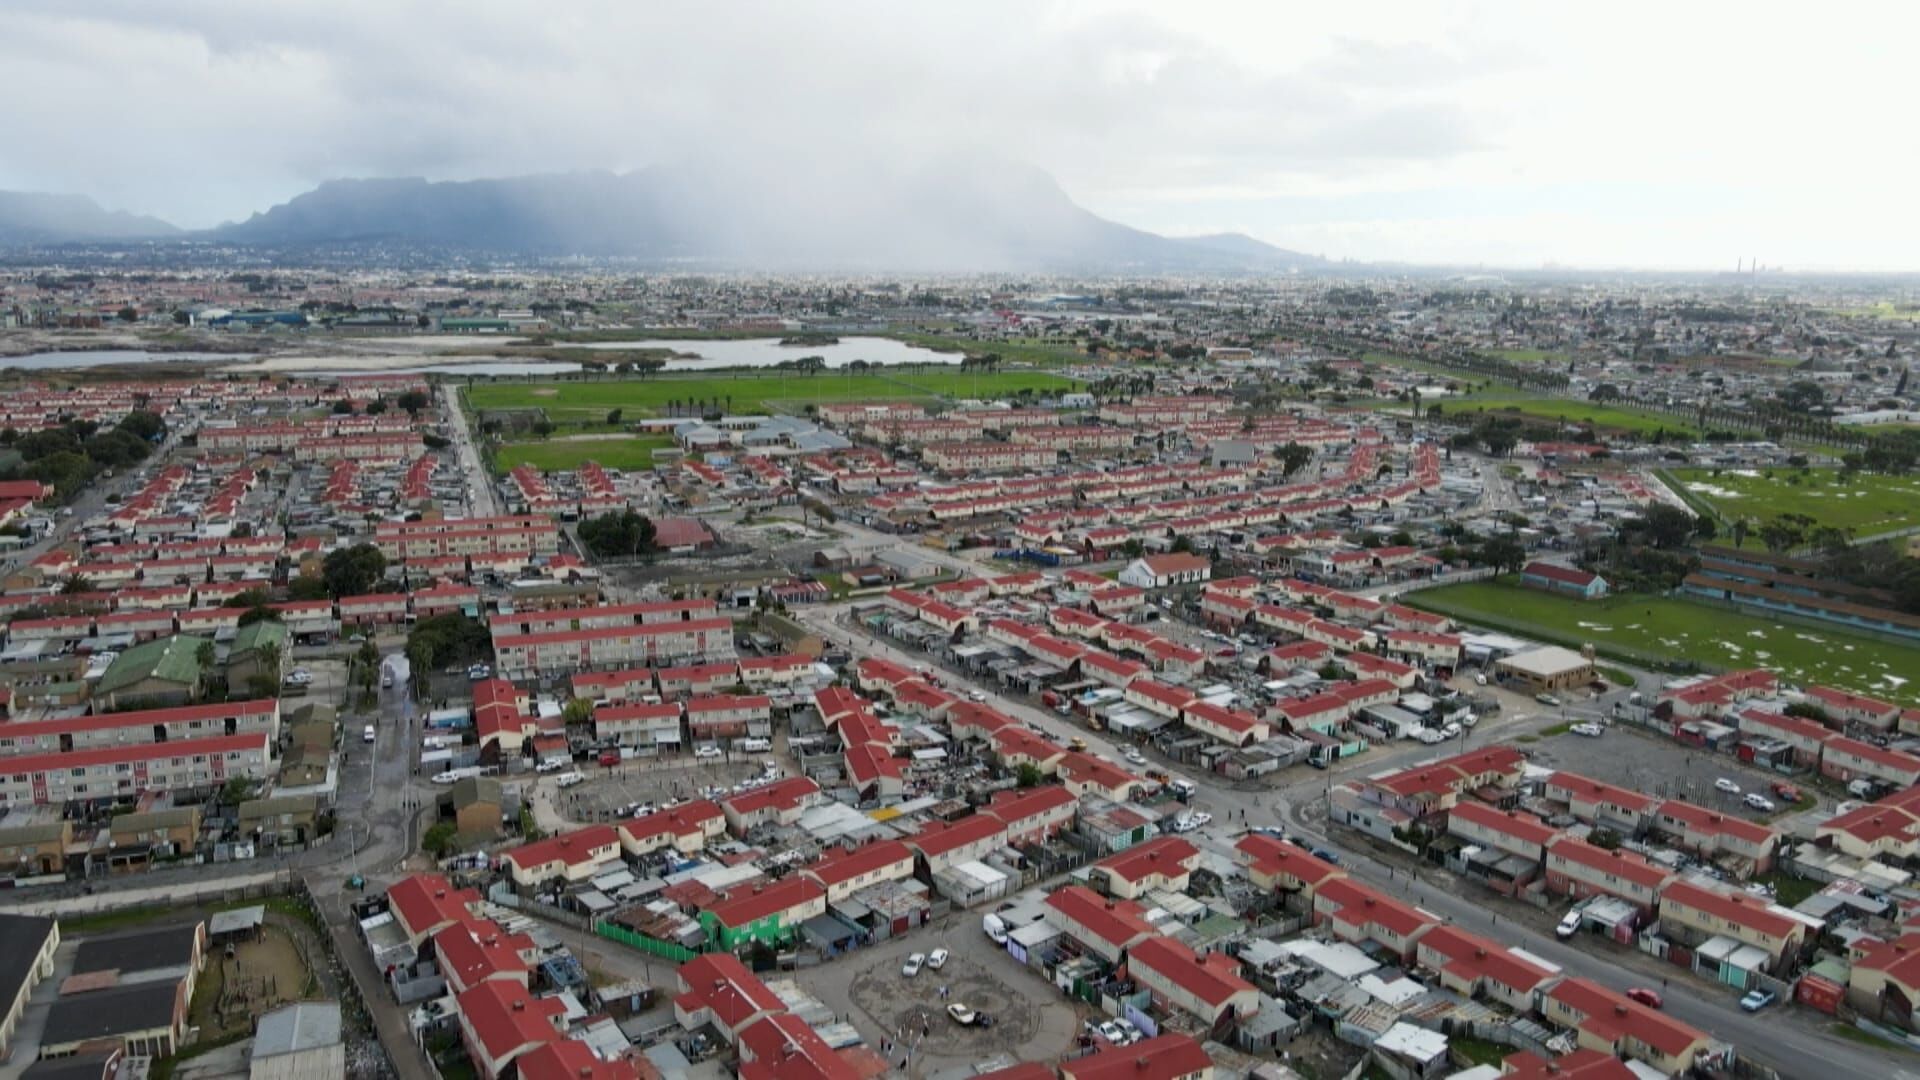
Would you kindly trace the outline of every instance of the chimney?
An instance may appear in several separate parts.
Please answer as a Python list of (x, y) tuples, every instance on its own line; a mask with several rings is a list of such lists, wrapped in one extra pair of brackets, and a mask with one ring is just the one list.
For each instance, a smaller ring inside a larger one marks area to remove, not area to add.
[(521, 1012), (525, 1010), (526, 1004), (526, 999), (517, 999), (512, 1004), (512, 1011), (517, 1012)]

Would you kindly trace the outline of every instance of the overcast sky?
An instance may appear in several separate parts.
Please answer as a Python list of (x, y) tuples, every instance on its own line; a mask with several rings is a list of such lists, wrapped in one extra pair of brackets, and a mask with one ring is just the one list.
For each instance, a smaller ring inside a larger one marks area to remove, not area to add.
[(0, 189), (76, 192), (190, 227), (245, 217), (332, 177), (413, 175), (453, 179), (584, 168), (632, 169), (726, 149), (749, 150), (775, 172), (783, 155), (850, 146), (907, 160), (981, 150), (1044, 167), (1084, 206), (1127, 223), (1173, 234), (1240, 230), (1272, 243), (1329, 257), (1445, 263), (1731, 268), (1740, 256), (1794, 269), (1920, 269), (1915, 55), (1920, 5), (1703, 3), (1347, 3), (1053, 0), (875, 3), (408, 0), (7, 0), (0, 63), (12, 92), (0, 154)]

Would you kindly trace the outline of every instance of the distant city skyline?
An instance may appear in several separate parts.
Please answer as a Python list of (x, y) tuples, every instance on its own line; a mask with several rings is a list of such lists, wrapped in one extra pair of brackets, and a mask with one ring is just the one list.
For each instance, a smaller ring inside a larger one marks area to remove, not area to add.
[(777, 186), (782, 162), (828, 154), (914, 162), (985, 153), (1047, 169), (1078, 203), (1109, 219), (1175, 236), (1232, 231), (1326, 258), (1472, 266), (1733, 270), (1737, 262), (1793, 270), (1920, 271), (1920, 222), (1905, 206), (1920, 151), (1891, 122), (1912, 91), (1902, 47), (1920, 28), (1920, 10), (1891, 4), (1831, 4), (1812, 20), (1796, 9), (1626, 3), (1601, 10), (1507, 2), (1324, 7), (1203, 0), (1174, 5), (1094, 0), (980, 3), (934, 8), (863, 1), (827, 4), (468, 3), (449, 8), (404, 0), (99, 2), (15, 0), (0, 55), (21, 96), (0, 161), (0, 190), (69, 192), (192, 228), (241, 219), (335, 177), (464, 179), (716, 159)]

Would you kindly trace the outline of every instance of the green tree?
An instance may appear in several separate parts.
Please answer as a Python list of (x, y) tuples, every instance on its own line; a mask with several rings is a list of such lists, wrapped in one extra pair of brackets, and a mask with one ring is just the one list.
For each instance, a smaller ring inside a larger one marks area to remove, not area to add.
[(649, 553), (654, 549), (656, 530), (651, 519), (631, 509), (626, 509), (582, 521), (577, 528), (579, 539), (589, 553), (600, 558), (630, 558)]
[(72, 595), (88, 593), (95, 591), (95, 583), (85, 575), (77, 572), (67, 576), (63, 581), (60, 590), (61, 595)]
[(352, 414), (355, 410), (353, 402), (348, 399), (341, 399), (334, 402), (331, 408), (332, 413), (336, 415), (347, 415)]
[(415, 417), (429, 405), (430, 401), (429, 397), (425, 392), (418, 390), (408, 390), (399, 395), (396, 400), (396, 405), (402, 410)]
[(372, 544), (362, 543), (327, 553), (322, 564), (322, 577), (329, 595), (335, 599), (369, 593), (383, 579), (387, 566), (385, 556)]
[(437, 822), (425, 831), (421, 838), (421, 849), (437, 860), (446, 858), (454, 852), (457, 838), (456, 828), (452, 822)]
[(159, 415), (147, 410), (135, 410), (127, 414), (116, 426), (118, 430), (124, 431), (148, 442), (164, 434), (167, 429), (165, 422)]
[(1312, 460), (1314, 456), (1313, 450), (1296, 442), (1290, 441), (1274, 450), (1274, 455), (1280, 464), (1284, 476), (1292, 476)]
[(1015, 770), (1017, 786), (1021, 788), (1033, 788), (1042, 782), (1043, 777), (1039, 768), (1031, 762), (1022, 762)]
[(606, 415), (605, 422), (610, 426), (617, 426), (621, 424), (623, 416), (623, 409), (616, 408), (609, 411)]
[(295, 601), (311, 601), (331, 598), (329, 587), (325, 579), (308, 575), (300, 575), (291, 579), (288, 584), (289, 599)]

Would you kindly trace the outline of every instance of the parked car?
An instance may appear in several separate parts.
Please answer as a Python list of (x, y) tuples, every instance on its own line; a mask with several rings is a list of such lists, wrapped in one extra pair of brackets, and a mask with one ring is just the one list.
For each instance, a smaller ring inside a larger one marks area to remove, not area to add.
[(570, 787), (585, 781), (585, 776), (577, 771), (568, 771), (555, 777), (556, 784), (562, 788)]
[(1462, 728), (1458, 723), (1448, 722), (1439, 730), (1443, 738), (1449, 739), (1457, 737), (1462, 733)]
[(368, 724), (364, 726), (363, 735), (363, 742), (370, 744), (375, 742), (377, 737), (376, 729), (373, 724)]
[(1557, 925), (1555, 930), (1556, 936), (1563, 939), (1571, 937), (1581, 930), (1583, 919), (1582, 914), (1578, 911), (1569, 911)]
[(1755, 989), (1742, 997), (1739, 1004), (1744, 1011), (1755, 1012), (1762, 1010), (1776, 1001), (1778, 996), (1773, 992), (1768, 990)]
[(1714, 787), (1721, 792), (1729, 794), (1741, 794), (1741, 789), (1738, 784), (1729, 779), (1722, 777), (1715, 780)]
[(1115, 1018), (1112, 1022), (1120, 1031), (1128, 1044), (1139, 1042), (1145, 1038), (1144, 1033), (1129, 1021), (1123, 1018)]
[(1771, 800), (1757, 793), (1749, 793), (1744, 797), (1744, 801), (1747, 806), (1757, 811), (1768, 812), (1775, 810), (1776, 804)]
[(936, 948), (928, 955), (927, 965), (930, 969), (937, 970), (942, 969), (949, 958), (949, 951), (944, 948)]
[(598, 757), (598, 763), (604, 767), (612, 767), (618, 765), (621, 759), (619, 752), (616, 750), (605, 750)]
[(1195, 811), (1189, 815), (1188, 819), (1195, 828), (1203, 827), (1211, 823), (1212, 817), (1210, 813), (1203, 811)]
[(1657, 1009), (1663, 1008), (1663, 999), (1659, 993), (1651, 988), (1635, 987), (1627, 990), (1626, 995), (1629, 999), (1648, 1008)]
[(1589, 722), (1584, 722), (1573, 725), (1570, 730), (1576, 734), (1589, 737), (1599, 737), (1604, 733), (1604, 729), (1600, 724)]
[(1315, 847), (1310, 850), (1311, 855), (1331, 865), (1337, 865), (1341, 862), (1339, 855), (1330, 849), (1322, 847)]
[(295, 668), (286, 675), (284, 681), (287, 686), (306, 686), (312, 684), (313, 676), (309, 670), (302, 668)]
[(696, 758), (707, 759), (718, 758), (722, 756), (722, 752), (718, 746), (707, 742), (696, 747), (695, 752)]
[(1540, 703), (1552, 707), (1559, 707), (1562, 703), (1562, 699), (1551, 693), (1542, 693), (1535, 696), (1535, 700)]
[(925, 966), (926, 958), (925, 954), (916, 952), (910, 955), (904, 963), (901, 969), (903, 976), (910, 977), (916, 976)]
[(1789, 803), (1797, 803), (1801, 798), (1801, 794), (1797, 786), (1783, 782), (1776, 782), (1771, 789), (1779, 799)]
[(964, 1004), (954, 1003), (947, 1006), (947, 1013), (954, 1021), (964, 1026), (970, 1026), (974, 1024), (977, 1018), (976, 1012)]
[(1137, 765), (1141, 765), (1145, 764), (1147, 760), (1140, 750), (1134, 747), (1128, 747), (1123, 755), (1128, 762)]
[(468, 668), (468, 676), (471, 681), (479, 681), (491, 677), (492, 671), (491, 666), (484, 663), (475, 663)]

